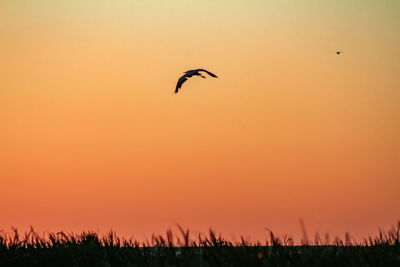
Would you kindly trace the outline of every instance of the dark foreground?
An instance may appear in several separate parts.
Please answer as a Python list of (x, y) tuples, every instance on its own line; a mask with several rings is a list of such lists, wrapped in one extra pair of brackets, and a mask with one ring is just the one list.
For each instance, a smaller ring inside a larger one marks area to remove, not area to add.
[(195, 240), (189, 240), (189, 231), (181, 230), (181, 238), (173, 236), (171, 231), (167, 231), (166, 236), (153, 236), (151, 244), (141, 244), (131, 240), (120, 239), (113, 233), (100, 237), (94, 233), (84, 233), (80, 235), (67, 235), (63, 233), (50, 234), (44, 238), (36, 234), (33, 230), (21, 237), (16, 230), (11, 234), (0, 234), (0, 266), (69, 266), (205, 266), (347, 266), (385, 266), (400, 266), (400, 226), (387, 233), (380, 233), (377, 237), (365, 239), (363, 243), (357, 244), (335, 240), (335, 244), (319, 244), (317, 239), (313, 245), (294, 245), (290, 239), (276, 239), (271, 232), (269, 239), (263, 244), (251, 244), (243, 240), (238, 244), (231, 243), (218, 236), (212, 231), (206, 236), (200, 236)]

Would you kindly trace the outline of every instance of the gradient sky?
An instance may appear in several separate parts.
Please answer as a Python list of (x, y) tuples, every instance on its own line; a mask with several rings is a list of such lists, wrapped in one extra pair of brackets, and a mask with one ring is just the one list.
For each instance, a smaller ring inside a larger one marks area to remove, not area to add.
[[(280, 234), (300, 235), (299, 218), (303, 218), (310, 234), (317, 232), (343, 236), (346, 230), (357, 238), (377, 232), (378, 227), (386, 228), (400, 220), (400, 1), (369, 0), (249, 1), (160, 1), (106, 1), (2, 0), (0, 5), (0, 228), (8, 231), (12, 225), (24, 229), (31, 225), (41, 231), (115, 230), (120, 234), (141, 239), (166, 230), (177, 222), (195, 232), (205, 232), (210, 226), (227, 237), (238, 239), (240, 235), (263, 240), (266, 226)], [(177, 79), (186, 70), (201, 67), (218, 74), (219, 79), (190, 78), (178, 95), (173, 94)], [(336, 50), (344, 50), (342, 55), (335, 55)]]

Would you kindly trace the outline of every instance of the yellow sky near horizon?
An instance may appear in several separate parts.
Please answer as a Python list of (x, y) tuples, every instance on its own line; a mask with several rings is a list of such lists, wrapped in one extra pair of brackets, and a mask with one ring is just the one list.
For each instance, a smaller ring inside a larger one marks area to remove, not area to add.
[[(265, 227), (284, 233), (300, 234), (298, 219), (302, 217), (311, 231), (327, 231), (338, 235), (348, 231), (357, 237), (375, 233), (378, 227), (387, 227), (399, 220), (400, 150), (400, 19), (397, 15), (400, 5), (397, 1), (158, 1), (21, 1), (0, 2), (0, 189), (1, 229), (17, 226), (22, 228), (32, 225), (38, 229), (76, 231), (87, 229), (107, 231), (111, 228), (126, 235), (148, 236), (179, 223), (197, 231), (205, 231), (210, 226), (229, 236), (248, 235), (260, 240), (265, 234)], [(217, 74), (219, 78), (189, 79), (177, 96), (173, 94), (177, 79), (185, 71), (194, 68), (205, 68)], [(336, 50), (344, 50), (342, 55), (335, 55)]]

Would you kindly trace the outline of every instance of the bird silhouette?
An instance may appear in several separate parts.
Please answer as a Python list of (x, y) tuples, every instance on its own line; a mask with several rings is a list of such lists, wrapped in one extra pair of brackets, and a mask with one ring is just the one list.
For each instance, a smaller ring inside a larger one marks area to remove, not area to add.
[(193, 70), (189, 70), (183, 73), (185, 73), (185, 74), (179, 78), (176, 86), (175, 93), (178, 93), (179, 89), (181, 88), (183, 83), (189, 78), (193, 76), (199, 76), (203, 78), (207, 78), (205, 76), (200, 73), (200, 72), (204, 72), (211, 76), (211, 77), (218, 78), (216, 75), (204, 69), (197, 69)]
[(343, 51), (337, 51), (336, 54), (339, 55), (343, 53)]

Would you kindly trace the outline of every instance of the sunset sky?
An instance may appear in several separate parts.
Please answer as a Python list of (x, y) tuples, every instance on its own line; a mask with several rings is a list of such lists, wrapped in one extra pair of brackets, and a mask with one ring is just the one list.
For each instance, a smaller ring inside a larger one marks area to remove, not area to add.
[[(103, 232), (113, 229), (120, 235), (144, 239), (179, 224), (195, 233), (204, 232), (211, 227), (228, 238), (239, 239), (241, 234), (254, 240), (265, 240), (267, 227), (280, 234), (302, 235), (298, 219), (303, 219), (311, 237), (316, 231), (342, 237), (347, 230), (356, 238), (376, 233), (379, 227), (385, 230), (400, 219), (400, 1), (396, 0), (289, 0), (219, 0), (190, 1), (88, 0), (1, 0), (0, 8), (0, 229), (10, 231), (12, 225), (24, 230), (31, 225), (39, 231), (74, 231), (91, 230)], [(220, 79), (192, 77), (178, 94), (173, 93), (177, 80), (185, 70), (204, 67), (218, 75)]]

